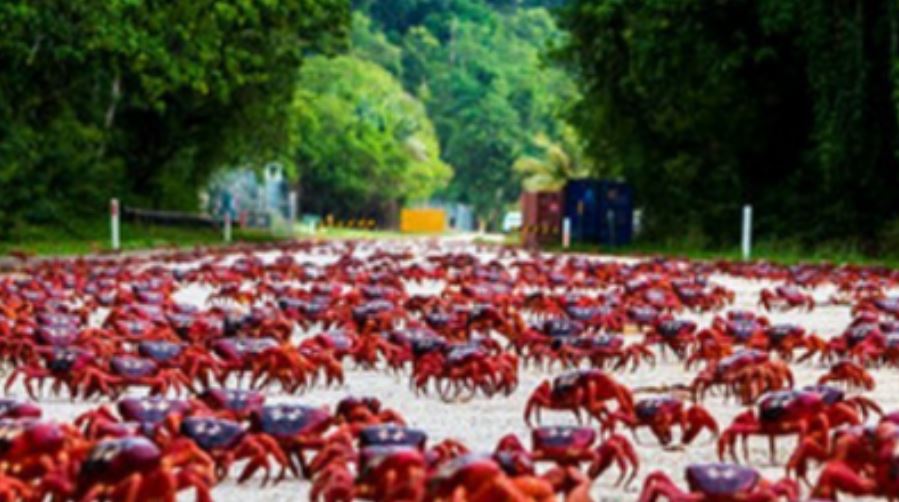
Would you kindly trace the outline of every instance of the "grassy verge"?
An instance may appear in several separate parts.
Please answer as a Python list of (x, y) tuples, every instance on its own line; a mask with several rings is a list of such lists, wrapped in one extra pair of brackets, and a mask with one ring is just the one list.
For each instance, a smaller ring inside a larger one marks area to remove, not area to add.
[[(881, 256), (873, 257), (862, 253), (853, 247), (849, 246), (830, 245), (811, 248), (803, 248), (795, 245), (776, 242), (762, 242), (752, 247), (752, 260), (763, 260), (786, 265), (801, 263), (820, 263), (872, 265), (899, 268), (899, 256)], [(616, 247), (601, 246), (593, 244), (574, 244), (569, 248), (569, 252), (599, 253), (638, 256), (651, 255), (659, 255), (704, 260), (715, 260), (719, 259), (736, 260), (742, 259), (742, 254), (739, 247), (715, 249), (698, 248), (669, 242), (665, 243), (637, 243), (626, 246)], [(561, 246), (553, 246), (552, 250), (561, 252)]]
[[(19, 251), (40, 255), (61, 255), (80, 254), (110, 250), (110, 241), (108, 221), (84, 221), (72, 224), (66, 228), (55, 226), (31, 226), (17, 229), (8, 240), (0, 241), (0, 254), (6, 254), (12, 251)], [(218, 245), (223, 243), (221, 231), (213, 228), (196, 228), (163, 226), (122, 222), (120, 233), (122, 250), (129, 250), (180, 247), (190, 247), (200, 245)], [(235, 228), (232, 235), (233, 242), (263, 242), (275, 240), (279, 238), (266, 230)]]

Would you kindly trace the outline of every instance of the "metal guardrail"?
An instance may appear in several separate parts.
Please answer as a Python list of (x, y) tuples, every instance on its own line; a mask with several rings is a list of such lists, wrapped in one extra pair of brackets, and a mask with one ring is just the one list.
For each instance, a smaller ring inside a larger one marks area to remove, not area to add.
[(122, 208), (122, 216), (129, 221), (140, 223), (150, 223), (163, 225), (184, 226), (197, 226), (220, 227), (223, 223), (223, 219), (219, 218), (215, 218), (209, 215), (176, 211), (145, 209), (129, 207)]

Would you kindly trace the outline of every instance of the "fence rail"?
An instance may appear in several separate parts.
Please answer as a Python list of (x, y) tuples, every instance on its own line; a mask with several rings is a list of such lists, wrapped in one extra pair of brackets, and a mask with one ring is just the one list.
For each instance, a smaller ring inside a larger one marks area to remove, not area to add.
[(217, 228), (223, 224), (223, 220), (207, 215), (177, 211), (145, 209), (129, 207), (122, 208), (122, 215), (126, 220), (141, 223), (150, 223), (163, 225), (182, 226), (205, 226)]

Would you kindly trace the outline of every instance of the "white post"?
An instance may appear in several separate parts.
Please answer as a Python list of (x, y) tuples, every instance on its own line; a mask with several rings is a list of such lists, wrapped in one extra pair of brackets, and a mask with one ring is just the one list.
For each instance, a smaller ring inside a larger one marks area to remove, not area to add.
[(743, 209), (742, 228), (742, 255), (744, 260), (748, 260), (751, 255), (751, 238), (752, 216), (752, 205), (744, 205)]
[(110, 200), (110, 219), (111, 241), (111, 246), (113, 250), (120, 250), (120, 215), (118, 199), (114, 198)]
[(288, 214), (289, 220), (292, 225), (296, 223), (297, 215), (297, 203), (298, 199), (296, 190), (290, 190), (288, 197)]
[(230, 243), (232, 238), (232, 227), (231, 216), (230, 211), (226, 211), (224, 215), (223, 230), (223, 234), (224, 242)]
[(563, 248), (568, 249), (570, 245), (570, 241), (571, 221), (569, 217), (563, 218), (562, 239)]

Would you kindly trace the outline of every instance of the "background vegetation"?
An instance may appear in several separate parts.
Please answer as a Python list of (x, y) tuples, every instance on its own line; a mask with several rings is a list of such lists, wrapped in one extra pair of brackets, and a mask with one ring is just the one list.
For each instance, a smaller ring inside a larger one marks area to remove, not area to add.
[(217, 169), (282, 161), (300, 187), (303, 211), (384, 219), (402, 204), (433, 198), (472, 204), (480, 218), (494, 225), (522, 189), (556, 189), (567, 179), (586, 175), (621, 177), (634, 184), (650, 247), (731, 248), (742, 204), (754, 204), (756, 237), (774, 249), (823, 249), (880, 255), (899, 247), (899, 156), (899, 5), (893, 0), (289, 0), (197, 0), (189, 2), (150, 0), (10, 0), (0, 3), (0, 156), (0, 240), (28, 239), (34, 226), (49, 225), (73, 236), (104, 211), (108, 197), (117, 196), (129, 205), (196, 210), (198, 192)]
[(583, 95), (571, 116), (602, 173), (622, 175), (636, 185), (649, 239), (689, 235), (695, 247), (734, 242), (741, 204), (755, 205), (757, 235), (763, 239), (785, 239), (808, 247), (839, 241), (875, 254), (891, 251), (897, 244), (899, 201), (893, 194), (899, 176), (897, 114), (899, 106), (899, 8), (894, 0), (632, 0), (572, 0), (559, 10), (560, 23), (571, 35), (555, 55), (575, 75)]

